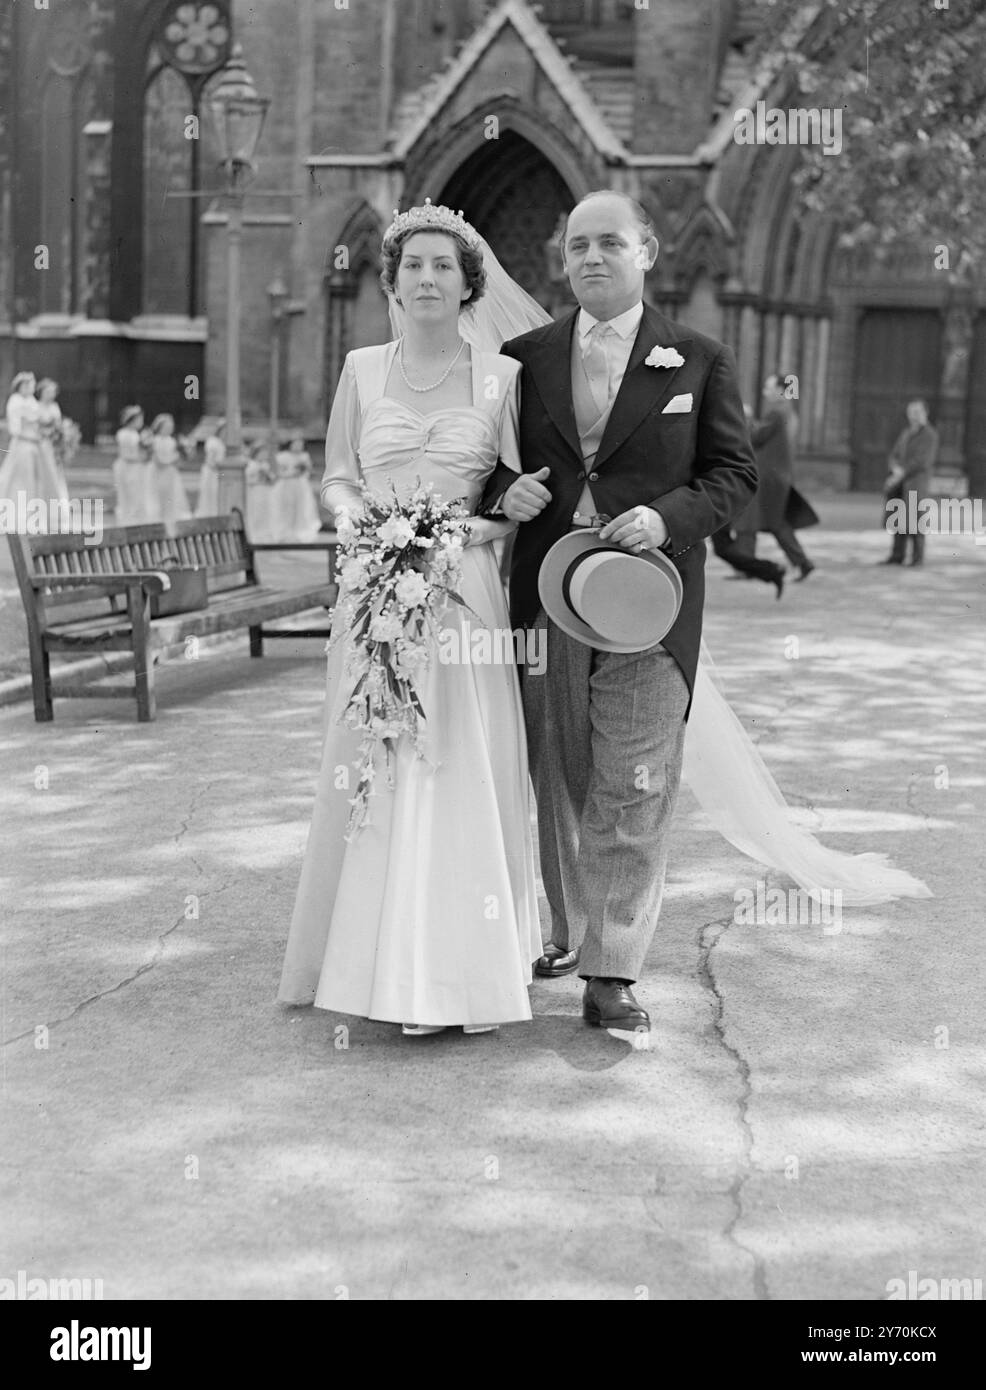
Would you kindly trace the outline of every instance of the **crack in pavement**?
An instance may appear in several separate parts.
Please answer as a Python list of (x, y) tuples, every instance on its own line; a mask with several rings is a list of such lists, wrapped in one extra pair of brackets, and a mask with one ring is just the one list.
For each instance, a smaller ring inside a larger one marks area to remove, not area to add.
[[(705, 923), (697, 938), (700, 950), (697, 972), (700, 981), (714, 1001), (711, 1025), (712, 1036), (733, 1061), (740, 1081), (740, 1092), (736, 1102), (736, 1118), (742, 1141), (742, 1162), (734, 1174), (726, 1195), (731, 1199), (734, 1209), (733, 1215), (722, 1231), (722, 1236), (751, 1259), (754, 1296), (757, 1300), (770, 1300), (765, 1261), (755, 1251), (741, 1242), (735, 1232), (744, 1214), (742, 1197), (744, 1186), (754, 1168), (752, 1157), (754, 1138), (748, 1115), (752, 1091), (750, 1066), (737, 1048), (726, 1039), (724, 1024), (725, 1001), (713, 971), (711, 956), (723, 933), (733, 921), (732, 916)], [(713, 928), (719, 928), (711, 938), (707, 935)]]
[[(163, 955), (166, 940), (187, 921), (183, 912), (173, 925), (158, 936), (151, 958), (145, 962), (129, 976), (109, 987), (90, 996), (75, 1006), (67, 1013), (51, 1021), (45, 1020), (44, 1025), (49, 1032), (74, 1018), (88, 1007), (116, 993), (134, 982), (158, 964)], [(35, 1035), (36, 1028), (40, 1025), (35, 1024), (23, 1032), (5, 1040), (1, 1046), (6, 1047)]]
[[(167, 940), (189, 920), (183, 911), (172, 925), (158, 936), (149, 959), (145, 961), (129, 976), (81, 1001), (63, 1016), (43, 1022), (49, 1033), (54, 1029), (72, 1020), (86, 1009), (127, 987), (158, 965), (163, 957)], [(183, 820), (172, 840), (176, 846), (187, 831), (199, 800), (208, 790), (211, 784), (205, 784), (196, 789)], [(0, 1045), (5, 1048), (35, 1035), (38, 1024), (34, 1024), (24, 1031), (4, 1040)], [(201, 875), (204, 870), (191, 853), (187, 855)], [(219, 889), (212, 892), (220, 892), (233, 880), (225, 880)], [(199, 900), (212, 894), (199, 895)]]

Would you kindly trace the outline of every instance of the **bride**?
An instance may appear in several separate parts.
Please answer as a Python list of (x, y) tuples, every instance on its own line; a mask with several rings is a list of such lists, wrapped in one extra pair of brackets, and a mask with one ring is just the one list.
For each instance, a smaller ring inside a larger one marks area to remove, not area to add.
[[(418, 685), (427, 720), (427, 757), (418, 757), (405, 736), (397, 747), (392, 789), (377, 780), (369, 822), (349, 841), (346, 828), (360, 736), (337, 720), (350, 691), (344, 641), (330, 649), (327, 684), (328, 723), (313, 818), (288, 941), (279, 999), (402, 1024), (405, 1033), (417, 1035), (456, 1025), (474, 1033), (532, 1017), (527, 992), (533, 961), (542, 954), (531, 843), (525, 732), (516, 673), (512, 665), (430, 663)], [(445, 502), (461, 498), (472, 513), (498, 459), (520, 472), (516, 429), (518, 363), (467, 343), (459, 329), (484, 294), (486, 277), (479, 237), (468, 225), (445, 210), (423, 207), (397, 217), (383, 241), (383, 284), (407, 321), (399, 340), (348, 354), (328, 426), (322, 500), (336, 515), (361, 509), (360, 480), (384, 499), (394, 486), (402, 496), (429, 482)], [(443, 619), (446, 630), (460, 626), (459, 652), (469, 648), (469, 623), (508, 632), (509, 618), (492, 542), (514, 529), (512, 523), (475, 518), (463, 557), (460, 593), (468, 609), (452, 609)], [(338, 603), (335, 623), (346, 622), (346, 604)]]
[[(530, 832), (526, 738), (515, 669), (508, 665), (429, 663), (419, 689), (428, 718), (426, 757), (418, 757), (405, 736), (397, 746), (392, 787), (376, 782), (372, 817), (356, 838), (346, 839), (352, 769), (358, 761), (360, 736), (340, 721), (351, 687), (344, 640), (329, 649), (325, 741), (312, 821), (286, 949), (279, 999), (401, 1024), (406, 1034), (419, 1035), (458, 1025), (474, 1033), (531, 1017), (527, 993), (532, 964), (542, 953)], [(446, 501), (461, 497), (472, 512), (498, 459), (518, 472), (517, 401), (519, 363), (495, 352), (500, 342), (548, 322), (548, 315), (505, 274), (486, 244), (460, 215), (427, 203), (397, 217), (384, 235), (382, 283), (390, 296), (396, 341), (348, 353), (328, 425), (322, 500), (337, 516), (361, 508), (360, 481), (381, 496), (429, 482)], [(772, 777), (715, 683), (704, 647), (688, 725), (683, 775), (715, 827), (742, 852), (789, 875), (810, 893), (820, 883), (841, 889), (845, 905), (868, 905), (900, 896), (929, 896), (926, 886), (879, 855), (855, 856), (827, 849), (794, 821)], [(475, 517), (463, 562), (460, 596), (488, 629), (509, 632), (509, 618), (493, 545), (515, 529), (510, 522)], [(468, 647), (467, 610), (450, 609), (445, 627), (461, 624), (461, 651)], [(346, 623), (346, 602), (339, 601), (333, 625)]]

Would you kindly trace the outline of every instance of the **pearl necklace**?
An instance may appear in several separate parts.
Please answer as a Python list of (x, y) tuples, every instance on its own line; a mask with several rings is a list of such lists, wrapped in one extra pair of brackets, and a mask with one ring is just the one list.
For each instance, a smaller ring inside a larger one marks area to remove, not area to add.
[(408, 389), (417, 393), (427, 393), (441, 386), (449, 376), (454, 368), (466, 344), (464, 340), (460, 340), (460, 347), (447, 368), (437, 381), (427, 386), (417, 386), (410, 382), (407, 376), (404, 365), (404, 345), (402, 341), (398, 361), (400, 372), (404, 382)]

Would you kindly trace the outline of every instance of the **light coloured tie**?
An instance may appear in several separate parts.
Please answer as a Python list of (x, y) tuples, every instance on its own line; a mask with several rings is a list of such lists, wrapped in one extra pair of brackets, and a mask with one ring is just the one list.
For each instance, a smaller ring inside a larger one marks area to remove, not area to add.
[(609, 358), (604, 341), (613, 331), (608, 323), (600, 322), (593, 325), (590, 331), (583, 355), (583, 361), (592, 396), (601, 414), (610, 405), (612, 377)]

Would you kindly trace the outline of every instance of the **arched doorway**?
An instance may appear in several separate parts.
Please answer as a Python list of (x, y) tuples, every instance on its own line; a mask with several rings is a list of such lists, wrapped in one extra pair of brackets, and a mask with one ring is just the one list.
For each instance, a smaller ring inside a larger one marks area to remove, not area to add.
[(557, 258), (553, 256), (549, 245), (557, 230), (560, 217), (574, 205), (575, 197), (553, 164), (530, 142), (513, 130), (504, 130), (498, 140), (486, 142), (468, 157), (446, 184), (437, 201), (463, 212), (465, 218), (483, 234), (508, 273), (551, 314), (573, 299)]

